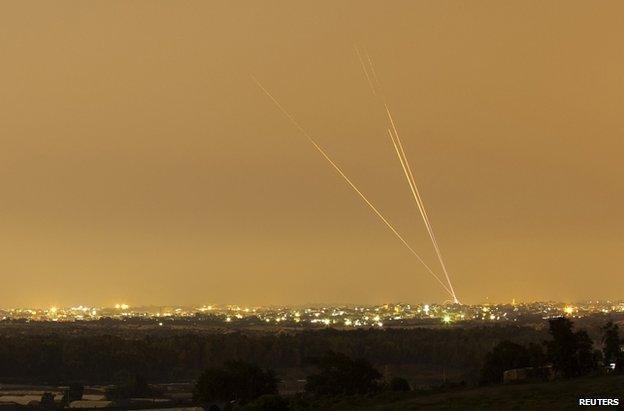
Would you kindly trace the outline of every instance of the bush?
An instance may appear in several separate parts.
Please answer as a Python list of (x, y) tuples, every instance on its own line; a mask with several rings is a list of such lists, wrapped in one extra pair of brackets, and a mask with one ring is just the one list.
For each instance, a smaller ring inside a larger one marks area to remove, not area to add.
[(606, 325), (602, 328), (604, 333), (602, 340), (603, 347), (602, 351), (605, 365), (610, 366), (611, 364), (615, 364), (615, 373), (622, 373), (624, 370), (624, 353), (622, 349), (622, 341), (619, 335), (619, 327), (611, 321), (608, 321)]
[(200, 402), (219, 401), (228, 401), (237, 400), (243, 403), (253, 400), (264, 395), (277, 394), (277, 380), (272, 371), (268, 370), (263, 370), (256, 365), (240, 361), (229, 361), (222, 367), (216, 367), (205, 370), (199, 378), (195, 385), (194, 396), (195, 400)]
[(509, 341), (502, 341), (494, 347), (492, 351), (487, 354), (481, 373), (481, 383), (503, 383), (503, 372), (510, 369), (529, 367), (531, 363), (530, 354), (526, 347)]
[(134, 398), (140, 397), (145, 398), (150, 398), (161, 394), (161, 392), (156, 388), (148, 384), (146, 380), (142, 375), (120, 372), (116, 377), (116, 383), (113, 387), (106, 390), (105, 394), (108, 399), (112, 400)]
[(555, 371), (564, 377), (569, 378), (587, 374), (597, 367), (598, 359), (596, 353), (593, 349), (593, 342), (584, 330), (573, 332), (573, 324), (568, 318), (558, 318), (549, 320), (549, 331), (553, 339), (546, 342), (548, 360), (553, 364)]
[(312, 361), (320, 372), (307, 376), (305, 388), (306, 392), (316, 395), (323, 395), (332, 396), (344, 394), (345, 395), (366, 394), (378, 391), (380, 387), (379, 381), (382, 377), (380, 373), (374, 368), (364, 359), (358, 359), (354, 360), (343, 354), (329, 351), (323, 356)]
[(41, 398), (40, 402), (41, 408), (46, 409), (53, 409), (55, 408), (54, 397), (55, 397), (53, 393), (48, 392), (44, 392)]
[(392, 391), (406, 392), (411, 390), (411, 388), (408, 382), (405, 378), (399, 377), (395, 377), (390, 380), (389, 387), (389, 389)]

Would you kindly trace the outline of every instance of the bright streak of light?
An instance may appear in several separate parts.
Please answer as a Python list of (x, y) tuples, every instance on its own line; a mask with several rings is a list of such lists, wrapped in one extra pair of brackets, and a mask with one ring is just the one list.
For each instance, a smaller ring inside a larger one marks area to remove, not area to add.
[[(384, 106), (387, 118), (393, 130), (388, 130), (397, 155), (401, 164), (409, 186), (428, 233), (449, 287), (452, 298), (454, 303), (459, 303), (451, 281), (432, 227), (421, 196), (415, 181), (412, 170), (403, 147), (396, 125), (384, 96), (378, 89), (380, 89), (380, 83), (376, 74), (370, 55), (366, 53), (367, 58), (371, 73), (370, 75), (356, 45), (355, 49), (363, 69), (372, 92), (375, 96), (379, 95)], [(370, 79), (372, 77), (377, 88)]]
[(370, 208), (377, 216), (421, 263), (427, 270), (450, 295), (454, 298), (454, 294), (423, 260), (420, 256), (407, 242), (403, 237), (395, 228), (347, 176), (342, 170), (330, 157), (326, 152), (302, 127), (296, 120), (279, 102), (253, 75), (253, 79), (258, 86), (273, 102), (277, 107), (291, 122), (308, 140), (316, 149), (330, 164)]
[(359, 50), (357, 46), (355, 46), (355, 50), (359, 60), (361, 64), (364, 71), (365, 76), (367, 80), (373, 94), (376, 95), (376, 91), (370, 76), (367, 70)]
[(436, 238), (421, 196), (415, 181), (411, 167), (408, 160), (396, 127), (388, 106), (384, 103), (387, 115), (391, 123), (399, 150), (396, 151), (399, 158), (415, 201), (420, 212), (431, 240), (439, 262), (449, 285), (455, 303), (459, 303), (454, 290)]

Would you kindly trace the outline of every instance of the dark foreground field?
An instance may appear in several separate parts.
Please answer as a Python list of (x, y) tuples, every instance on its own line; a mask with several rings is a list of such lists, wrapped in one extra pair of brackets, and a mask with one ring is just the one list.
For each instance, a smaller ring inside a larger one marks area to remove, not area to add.
[[(551, 411), (577, 409), (579, 398), (604, 398), (619, 399), (621, 405), (624, 398), (624, 376), (598, 376), (538, 383), (530, 383), (444, 390), (440, 391), (385, 392), (371, 396), (338, 397), (311, 401), (297, 400), (296, 395), (284, 397), (291, 404), (287, 409), (291, 411), (334, 410), (334, 411), (359, 410), (387, 411), (394, 410), (531, 410), (547, 410)], [(168, 404), (139, 406), (135, 403), (132, 407), (115, 405), (108, 409), (115, 411), (131, 409), (141, 410), (154, 409), (189, 410), (198, 408), (191, 404), (175, 406)], [(39, 405), (18, 405), (0, 404), (0, 411), (22, 411), (47, 409)], [(231, 410), (252, 411), (275, 410), (271, 408), (260, 408), (251, 406), (234, 406)], [(605, 408), (622, 409), (614, 406)]]
[(192, 382), (207, 368), (220, 365), (229, 360), (241, 360), (274, 370), (284, 383), (280, 389), (285, 395), (303, 388), (297, 382), (305, 378), (309, 370), (309, 360), (330, 350), (344, 353), (353, 358), (363, 358), (370, 362), (387, 377), (398, 376), (406, 378), (414, 388), (431, 385), (438, 385), (444, 381), (475, 383), (486, 354), (500, 341), (508, 340), (520, 343), (538, 342), (547, 337), (546, 330), (512, 325), (490, 326), (458, 326), (435, 329), (405, 329), (307, 330), (255, 331), (231, 329), (198, 328), (190, 324), (151, 328), (129, 321), (101, 321), (68, 323), (28, 323), (0, 322), (0, 383), (60, 385), (76, 381), (87, 385), (116, 383), (120, 376), (131, 374), (141, 376), (151, 383)]
[[(385, 393), (375, 397), (367, 398), (345, 398), (331, 402), (317, 404), (319, 409), (338, 410), (376, 410), (380, 411), (401, 410), (561, 410), (578, 409), (578, 398), (618, 398), (621, 405), (624, 397), (624, 376), (600, 376), (540, 383), (495, 386), (458, 390), (450, 392), (436, 393), (422, 393), (412, 392), (400, 394), (396, 393)], [(623, 406), (606, 408), (621, 409)]]
[[(433, 328), (386, 329), (254, 330), (209, 327), (189, 322), (153, 327), (134, 321), (112, 321), (57, 323), (0, 322), (0, 409), (44, 409), (91, 408), (104, 401), (109, 409), (151, 409), (158, 401), (158, 408), (213, 406), (217, 400), (220, 409), (263, 410), (455, 410), (554, 410), (577, 408), (580, 398), (603, 398), (618, 399), (624, 394), (624, 375), (609, 375), (604, 359), (613, 351), (620, 365), (622, 350), (618, 327), (600, 317), (584, 324), (589, 333), (568, 319), (558, 318), (534, 326), (465, 324)], [(549, 382), (503, 385), (503, 371), (522, 367), (555, 369)], [(605, 345), (607, 329), (613, 331), (611, 351)]]

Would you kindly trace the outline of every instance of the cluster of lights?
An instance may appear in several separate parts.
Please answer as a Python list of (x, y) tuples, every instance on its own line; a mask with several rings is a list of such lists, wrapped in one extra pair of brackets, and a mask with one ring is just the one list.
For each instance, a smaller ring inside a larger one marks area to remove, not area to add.
[(0, 319), (24, 319), (32, 321), (84, 321), (102, 318), (135, 318), (154, 319), (160, 327), (166, 321), (178, 318), (209, 319), (233, 325), (242, 321), (257, 321), (268, 325), (291, 326), (303, 326), (342, 327), (346, 328), (369, 327), (398, 326), (421, 323), (425, 321), (449, 324), (464, 321), (482, 321), (486, 322), (515, 321), (527, 316), (546, 318), (550, 318), (564, 315), (578, 317), (599, 313), (624, 312), (624, 302), (589, 302), (575, 305), (543, 302), (519, 304), (515, 302), (511, 304), (452, 305), (436, 304), (411, 305), (407, 304), (387, 304), (375, 306), (261, 307), (243, 307), (236, 305), (205, 305), (198, 307), (155, 307), (145, 308), (131, 307), (125, 303), (119, 303), (110, 308), (79, 306), (66, 308), (52, 307), (45, 309), (16, 309), (0, 310)]

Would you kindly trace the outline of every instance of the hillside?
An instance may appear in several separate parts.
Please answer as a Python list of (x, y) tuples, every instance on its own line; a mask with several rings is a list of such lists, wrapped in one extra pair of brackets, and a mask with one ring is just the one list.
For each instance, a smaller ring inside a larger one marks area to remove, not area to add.
[(341, 410), (373, 410), (377, 411), (406, 410), (524, 410), (565, 410), (578, 408), (578, 398), (621, 398), (624, 394), (624, 376), (601, 376), (557, 381), (546, 383), (537, 383), (483, 387), (442, 393), (422, 393), (412, 392), (403, 394), (387, 393), (369, 399), (357, 398), (344, 398), (338, 401), (321, 405), (324, 409)]

